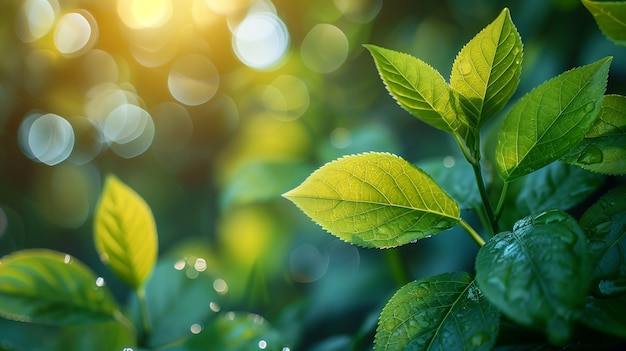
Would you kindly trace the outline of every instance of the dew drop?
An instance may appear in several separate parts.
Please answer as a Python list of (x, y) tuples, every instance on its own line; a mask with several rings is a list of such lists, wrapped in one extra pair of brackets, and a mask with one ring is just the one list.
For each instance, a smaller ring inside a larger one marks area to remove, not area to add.
[(460, 64), (459, 69), (462, 74), (465, 75), (469, 74), (472, 70), (472, 65), (468, 62), (465, 61)]
[(65, 264), (69, 264), (71, 261), (71, 256), (67, 254), (64, 257), (64, 262)]
[(602, 150), (597, 147), (593, 145), (589, 145), (583, 150), (577, 160), (580, 164), (589, 165), (600, 163), (603, 161), (603, 155)]
[(125, 347), (122, 351), (134, 351), (133, 348), (129, 347)]
[(472, 335), (470, 340), (472, 345), (479, 346), (485, 343), (489, 338), (487, 334), (485, 333), (477, 333), (477, 334)]
[(593, 111), (594, 111), (595, 107), (595, 101), (590, 101), (592, 102), (587, 103), (583, 108), (585, 112), (585, 113), (589, 113)]

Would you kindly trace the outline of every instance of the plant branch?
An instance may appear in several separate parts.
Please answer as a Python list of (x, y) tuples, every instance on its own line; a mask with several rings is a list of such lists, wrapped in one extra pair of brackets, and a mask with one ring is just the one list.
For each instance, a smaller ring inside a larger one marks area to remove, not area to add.
[(460, 219), (459, 224), (467, 231), (477, 244), (481, 247), (485, 245), (485, 241), (469, 224), (462, 219)]

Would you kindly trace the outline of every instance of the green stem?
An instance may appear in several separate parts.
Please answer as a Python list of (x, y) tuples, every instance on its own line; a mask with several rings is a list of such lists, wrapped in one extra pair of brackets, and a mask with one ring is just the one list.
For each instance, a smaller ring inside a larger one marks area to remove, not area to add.
[(490, 233), (499, 233), (498, 223), (491, 206), (487, 192), (485, 187), (481, 169), (479, 163), (471, 164), (475, 175), (476, 181), (480, 194), (483, 203), (490, 226)]
[(495, 210), (495, 216), (496, 220), (499, 220), (502, 214), (503, 207), (506, 196), (508, 190), (509, 184), (508, 182), (505, 182), (502, 187), (499, 200), (497, 206)]
[(460, 219), (459, 224), (467, 231), (477, 244), (481, 247), (485, 245), (485, 241), (469, 224), (462, 219)]
[(497, 220), (492, 209), (485, 186), (480, 165), (480, 150), (478, 145), (480, 145), (479, 139), (480, 135), (478, 132), (474, 137), (476, 141), (472, 154), (467, 150), (459, 134), (454, 133), (454, 138), (466, 159), (471, 164), (482, 201), (484, 210), (485, 210), (489, 225), (487, 227), (491, 235), (499, 232)]
[(387, 260), (391, 270), (394, 279), (399, 286), (403, 286), (409, 282), (409, 275), (406, 270), (406, 265), (403, 264), (402, 259), (398, 250), (385, 250)]
[(146, 300), (145, 291), (144, 287), (140, 287), (136, 290), (141, 317), (143, 328), (143, 335), (145, 336), (150, 335), (152, 327), (150, 319)]
[(118, 310), (119, 311), (115, 311), (114, 317), (116, 321), (122, 325), (129, 331), (134, 335), (138, 334), (136, 329), (132, 323), (122, 312)]

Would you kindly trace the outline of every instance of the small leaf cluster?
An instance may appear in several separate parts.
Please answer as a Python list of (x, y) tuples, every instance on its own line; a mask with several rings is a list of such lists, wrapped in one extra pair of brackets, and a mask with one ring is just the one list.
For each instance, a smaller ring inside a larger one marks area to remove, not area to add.
[(240, 312), (222, 311), (225, 288), (215, 287), (216, 282), (224, 282), (207, 271), (202, 261), (165, 257), (157, 261), (158, 253), (158, 241), (155, 220), (147, 203), (134, 191), (115, 176), (110, 174), (106, 179), (95, 213), (94, 224), (94, 241), (99, 258), (114, 274), (133, 291), (127, 306), (121, 306), (102, 277), (98, 277), (89, 267), (71, 255), (47, 249), (29, 249), (17, 251), (0, 259), (0, 316), (11, 320), (44, 324), (61, 327), (57, 349), (120, 350), (166, 350), (175, 351), (226, 350), (247, 350), (257, 346), (262, 339), (267, 350), (289, 350), (282, 338), (260, 315)]
[[(486, 124), (501, 113), (518, 88), (524, 46), (507, 8), (461, 49), (453, 64), (449, 82), (427, 63), (408, 54), (365, 44), (389, 93), (403, 109), (421, 121), (452, 136), (468, 163), (447, 169), (441, 163), (416, 166), (395, 155), (377, 152), (346, 156), (320, 167), (295, 189), (283, 194), (319, 225), (342, 240), (367, 248), (391, 248), (422, 240), (460, 224), (481, 247), (475, 259), (475, 272), (444, 273), (412, 282), (400, 288), (381, 311), (374, 343), (374, 350), (486, 350), (527, 345), (536, 333), (544, 336), (530, 347), (580, 347), (587, 341), (575, 334), (584, 329), (603, 342), (592, 347), (612, 347), (626, 338), (626, 311), (626, 187), (620, 185), (620, 176), (626, 174), (626, 96), (605, 95), (611, 57), (572, 69), (542, 84), (515, 101), (503, 117), (493, 122), (498, 128), (485, 128)], [(483, 223), (480, 233), (462, 218), (460, 209), (473, 209)], [(485, 165), (494, 165), (498, 176), (494, 179), (484, 177)], [(496, 141), (494, 146), (480, 141), (484, 133)], [(583, 206), (578, 219), (571, 208)], [(509, 336), (516, 327), (520, 331), (514, 338)], [(468, 182), (467, 174), (473, 174), (474, 182)], [(587, 7), (596, 2), (584, 1)]]

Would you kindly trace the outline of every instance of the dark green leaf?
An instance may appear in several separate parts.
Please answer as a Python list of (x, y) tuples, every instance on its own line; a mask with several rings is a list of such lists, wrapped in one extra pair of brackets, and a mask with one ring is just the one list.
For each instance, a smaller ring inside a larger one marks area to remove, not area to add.
[(626, 46), (626, 2), (622, 1), (600, 1), (582, 0), (583, 5), (585, 6), (594, 17), (598, 25), (604, 34), (618, 45)]
[(114, 320), (120, 316), (117, 304), (106, 287), (97, 285), (95, 276), (89, 268), (69, 255), (47, 250), (30, 249), (16, 252), (3, 258), (0, 262), (0, 315), (6, 318), (28, 322), (33, 322), (57, 325), (67, 325), (88, 324)]
[(599, 296), (608, 296), (626, 293), (626, 187), (620, 187), (610, 191), (584, 213), (580, 220), (580, 225), (586, 233), (590, 252), (595, 266), (593, 277), (595, 293)]
[(626, 307), (626, 294), (611, 298), (599, 298), (588, 296), (584, 318), (581, 319), (584, 324), (604, 333), (607, 333), (626, 338)]
[(499, 313), (483, 296), (470, 275), (464, 272), (442, 274), (409, 283), (396, 292), (382, 311), (375, 339), (375, 351), (418, 350), (490, 350), (497, 336), (499, 320)]
[(517, 198), (517, 206), (520, 212), (523, 216), (551, 209), (567, 210), (571, 208), (584, 200), (595, 191), (603, 184), (605, 177), (602, 175), (586, 171), (578, 167), (566, 165), (560, 162), (554, 162), (549, 165), (525, 177), (522, 189)]
[(472, 122), (471, 126), (477, 129), (483, 125), (505, 106), (517, 88), (521, 71), (522, 49), (521, 38), (511, 19), (509, 10), (505, 8), (496, 19), (473, 38), (460, 52), (454, 62), (450, 79), (450, 86), (460, 93), (460, 102)]
[(563, 157), (563, 161), (595, 172), (612, 175), (620, 174), (621, 175), (626, 174), (626, 97), (617, 95), (606, 95), (603, 99), (601, 108), (595, 121), (585, 135), (585, 138), (573, 149), (568, 154)]
[(424, 172), (397, 156), (385, 153), (367, 153), (358, 155), (348, 156), (326, 164), (312, 174), (299, 186), (283, 195), (294, 203), (313, 220), (331, 233), (348, 242), (366, 247), (387, 248), (401, 245), (439, 233), (456, 225), (459, 220), (460, 211), (455, 201), (451, 198)]
[(407, 54), (367, 44), (365, 47), (370, 51), (382, 79), (388, 91), (404, 109), (420, 120), (438, 129), (449, 132), (453, 132), (464, 126), (468, 125), (463, 116), (458, 113), (455, 108), (457, 101), (454, 93), (439, 72), (421, 60)]
[[(154, 272), (146, 283), (146, 302), (151, 322), (152, 328), (148, 341), (148, 345), (153, 348), (158, 348), (192, 336), (192, 325), (202, 326), (215, 317), (222, 303), (219, 295), (213, 287), (215, 279), (205, 272), (207, 262), (202, 258), (198, 258), (190, 264), (185, 260), (163, 259), (156, 267)], [(136, 325), (141, 326), (140, 314), (137, 300), (135, 296), (129, 305)]]
[(437, 158), (421, 161), (416, 165), (432, 177), (435, 182), (443, 188), (459, 205), (463, 209), (472, 209), (482, 205), (482, 202), (471, 165), (462, 158), (455, 158), (451, 156), (447, 156), (444, 160)]
[(501, 130), (496, 148), (496, 163), (499, 174), (506, 181), (511, 181), (545, 166), (563, 156), (584, 139), (585, 134), (597, 116), (606, 86), (609, 67), (612, 58), (608, 57), (600, 60), (592, 64), (570, 70), (544, 83), (527, 94), (518, 101), (507, 115)]
[(551, 342), (561, 345), (571, 337), (573, 321), (579, 317), (584, 306), (591, 279), (591, 267), (583, 232), (576, 221), (566, 213), (555, 210), (527, 217), (517, 222), (512, 231), (497, 234), (480, 249), (476, 259), (476, 281), (486, 297), (508, 317), (526, 327), (542, 330)]
[(116, 177), (111, 175), (107, 177), (101, 197), (96, 208), (94, 222), (94, 239), (96, 247), (103, 262), (108, 265), (119, 278), (134, 288), (141, 287), (151, 272), (156, 261), (158, 241), (155, 222), (150, 208), (140, 196)]

